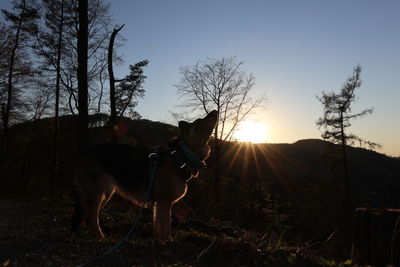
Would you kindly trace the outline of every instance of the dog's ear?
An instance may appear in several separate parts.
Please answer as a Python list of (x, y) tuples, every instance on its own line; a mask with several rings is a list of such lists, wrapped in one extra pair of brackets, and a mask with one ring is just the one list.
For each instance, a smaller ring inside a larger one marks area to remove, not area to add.
[(209, 117), (216, 118), (218, 117), (218, 112), (215, 110), (211, 111), (211, 112), (207, 114), (206, 118), (211, 118)]
[(217, 123), (218, 117), (218, 112), (215, 110), (214, 110), (207, 114), (207, 116), (202, 120), (206, 120), (208, 122), (209, 126), (210, 127), (214, 128), (216, 123)]
[(178, 126), (181, 130), (182, 130), (186, 129), (189, 125), (189, 123), (185, 121), (179, 121)]

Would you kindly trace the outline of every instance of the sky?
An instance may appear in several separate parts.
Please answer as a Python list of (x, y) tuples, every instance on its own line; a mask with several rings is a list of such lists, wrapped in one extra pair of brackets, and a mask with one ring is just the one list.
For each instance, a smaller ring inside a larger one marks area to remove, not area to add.
[(268, 98), (267, 103), (253, 113), (249, 119), (266, 124), (266, 143), (289, 143), (308, 138), (320, 138), (321, 132), (314, 123), (322, 114), (322, 106), (316, 97), (323, 91), (334, 91), (338, 92), (357, 64), (363, 67), (361, 88), (357, 89), (358, 101), (351, 107), (354, 112), (373, 107), (373, 114), (353, 122), (348, 132), (384, 145), (380, 152), (393, 156), (400, 156), (400, 18), (400, 1), (394, 0), (279, 0), (201, 0), (151, 0), (141, 1), (115, 0), (110, 2), (115, 24), (126, 24), (120, 33), (127, 39), (119, 51), (126, 63), (116, 67), (116, 74), (122, 76), (128, 72), (128, 65), (147, 58), (150, 62), (145, 71), (147, 78), (144, 87), (147, 93), (136, 108), (145, 119), (176, 123), (169, 112), (177, 111), (183, 100), (178, 97), (175, 86), (180, 80), (179, 67), (194, 64), (201, 59), (234, 56), (244, 62), (243, 70), (254, 74), (256, 81), (253, 91), (253, 97), (264, 95)]

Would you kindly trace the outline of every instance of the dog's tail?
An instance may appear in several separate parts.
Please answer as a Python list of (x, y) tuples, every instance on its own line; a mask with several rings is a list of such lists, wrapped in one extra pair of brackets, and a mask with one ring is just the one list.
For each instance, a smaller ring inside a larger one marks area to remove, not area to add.
[(71, 231), (73, 232), (77, 232), (82, 224), (83, 222), (83, 212), (82, 207), (80, 201), (80, 197), (76, 189), (74, 187), (73, 193), (72, 193), (75, 199), (74, 211), (73, 212), (71, 223)]

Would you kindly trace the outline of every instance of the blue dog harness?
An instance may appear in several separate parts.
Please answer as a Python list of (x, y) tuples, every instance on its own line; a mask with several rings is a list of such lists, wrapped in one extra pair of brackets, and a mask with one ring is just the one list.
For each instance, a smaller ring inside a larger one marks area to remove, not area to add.
[(201, 169), (206, 167), (205, 163), (201, 161), (193, 151), (189, 149), (187, 145), (183, 141), (178, 139), (172, 143), (169, 147), (154, 147), (149, 154), (149, 179), (153, 180), (156, 173), (157, 165), (158, 160), (164, 156), (168, 155), (172, 156), (177, 165), (180, 170), (181, 174), (184, 179), (186, 183), (192, 179), (193, 175), (197, 173)]

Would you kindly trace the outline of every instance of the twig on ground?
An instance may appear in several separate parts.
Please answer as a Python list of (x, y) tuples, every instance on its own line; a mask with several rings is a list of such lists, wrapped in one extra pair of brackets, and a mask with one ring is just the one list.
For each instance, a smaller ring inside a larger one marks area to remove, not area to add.
[(203, 257), (214, 245), (217, 239), (218, 238), (214, 238), (214, 240), (204, 249), (202, 251), (197, 257), (197, 261), (199, 261), (201, 257)]

